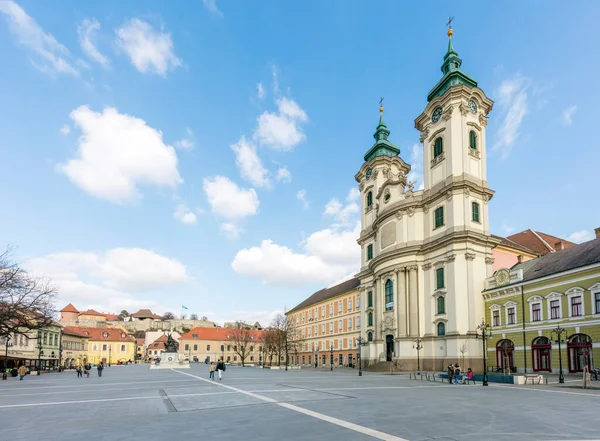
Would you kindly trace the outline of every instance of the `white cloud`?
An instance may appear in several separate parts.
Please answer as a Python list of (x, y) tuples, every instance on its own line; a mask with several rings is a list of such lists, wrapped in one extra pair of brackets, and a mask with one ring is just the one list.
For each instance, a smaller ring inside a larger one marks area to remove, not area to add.
[(194, 135), (193, 131), (189, 128), (186, 128), (187, 137), (179, 140), (174, 143), (175, 147), (180, 149), (189, 150), (193, 149), (194, 145)]
[(279, 70), (278, 66), (277, 66), (273, 64), (271, 67), (272, 73), (272, 83), (273, 91), (276, 95), (280, 92), (279, 87), (279, 83), (278, 76)]
[(259, 278), (266, 284), (289, 286), (301, 286), (311, 283), (326, 283), (337, 278), (345, 272), (344, 265), (331, 265), (326, 263), (318, 257), (303, 253), (295, 253), (290, 248), (276, 244), (270, 240), (263, 240), (260, 246), (240, 250), (236, 255), (232, 263), (232, 268), (238, 273)]
[(407, 181), (414, 182), (417, 190), (424, 190), (423, 163), (423, 147), (419, 144), (413, 144), (411, 148), (410, 159), (411, 170), (407, 176)]
[(265, 91), (263, 86), (262, 83), (259, 82), (257, 85), (257, 97), (260, 101), (261, 100), (263, 99), (265, 95)]
[[(350, 202), (346, 205), (343, 205), (337, 198), (333, 198), (326, 204), (325, 209), (323, 214), (331, 216), (339, 222), (343, 224), (347, 224), (352, 221), (357, 213), (361, 210), (356, 202)], [(352, 195), (352, 189), (349, 194)]]
[(67, 135), (70, 133), (70, 128), (68, 124), (64, 124), (60, 129), (60, 132), (64, 135), (66, 136)]
[(514, 227), (504, 224), (501, 227), (501, 229), (504, 235), (508, 236), (514, 233), (515, 229)]
[(573, 121), (573, 117), (577, 110), (577, 105), (573, 105), (567, 108), (568, 109), (563, 110), (562, 115), (563, 124), (567, 126), (568, 126), (572, 125)]
[(174, 217), (184, 224), (191, 225), (196, 224), (197, 219), (196, 215), (192, 212), (190, 210), (185, 204), (181, 203), (178, 206), (174, 214)]
[(22, 45), (26, 47), (36, 55), (36, 60), (31, 60), (33, 65), (43, 72), (51, 74), (62, 73), (75, 76), (79, 76), (79, 72), (73, 65), (70, 60), (71, 56), (69, 50), (63, 45), (57, 41), (53, 35), (44, 31), (33, 18), (28, 15), (21, 6), (10, 0), (2, 0), (0, 3), (0, 13), (4, 13), (9, 24), (9, 28), (11, 32), (19, 41)]
[(80, 46), (86, 55), (97, 62), (105, 68), (110, 68), (110, 63), (109, 58), (100, 53), (93, 41), (93, 34), (101, 28), (100, 23), (94, 19), (84, 19), (78, 26), (78, 33)]
[[(360, 222), (354, 222), (352, 226), (338, 224), (312, 234), (300, 244), (302, 250), (298, 252), (269, 240), (263, 240), (259, 246), (243, 249), (237, 253), (232, 263), (232, 268), (238, 273), (261, 279), (266, 284), (289, 286), (302, 286), (315, 283), (328, 284), (337, 280), (346, 279), (357, 271), (360, 266), (360, 248), (356, 241), (360, 233)], [(342, 216), (343, 208), (336, 211), (336, 216)], [(352, 190), (348, 196), (353, 196)]]
[(220, 17), (223, 17), (223, 13), (219, 10), (216, 4), (216, 0), (203, 0), (203, 3), (206, 8), (212, 13)]
[(76, 126), (81, 130), (82, 134), (78, 141), (78, 149), (76, 157), (65, 164), (60, 164), (57, 168), (68, 176), (73, 183), (94, 196), (120, 204), (130, 202), (140, 197), (138, 185), (152, 185), (162, 187), (174, 187), (183, 181), (177, 169), (177, 156), (173, 147), (164, 144), (161, 132), (149, 126), (141, 119), (120, 113), (114, 108), (105, 108), (102, 113), (92, 111), (86, 106), (82, 106), (71, 112), (70, 116)]
[(306, 197), (307, 193), (305, 189), (302, 189), (298, 191), (296, 195), (296, 198), (303, 203), (303, 207), (304, 209), (308, 209), (310, 205), (310, 203), (307, 199)]
[(278, 170), (275, 178), (277, 182), (290, 183), (292, 180), (292, 175), (290, 171), (285, 167), (282, 167), (278, 169)]
[(74, 303), (84, 307), (96, 307), (102, 311), (115, 312), (128, 308), (153, 307), (158, 303), (143, 298), (146, 293), (157, 290), (175, 288), (192, 280), (186, 268), (180, 261), (157, 254), (150, 250), (138, 248), (115, 248), (102, 254), (87, 252), (64, 252), (33, 259), (25, 266), (35, 274), (49, 276), (57, 286), (61, 301)]
[(503, 159), (507, 158), (515, 142), (518, 138), (520, 134), (520, 129), (523, 119), (529, 110), (528, 93), (528, 89), (531, 83), (529, 79), (518, 76), (502, 81), (497, 91), (498, 102), (501, 112), (505, 116), (497, 135), (498, 140), (494, 145), (491, 150), (500, 154)]
[(304, 141), (306, 137), (299, 124), (306, 122), (308, 118), (305, 112), (298, 105), (294, 100), (286, 98), (277, 99), (278, 112), (275, 113), (266, 111), (257, 118), (258, 124), (253, 136), (260, 144), (268, 147), (274, 150), (286, 151), (290, 151), (298, 144)]
[(226, 177), (220, 176), (213, 177), (204, 179), (203, 187), (210, 205), (213, 213), (220, 217), (231, 220), (241, 219), (256, 214), (259, 204), (259, 200), (255, 189), (241, 189), (236, 184)]
[(269, 188), (271, 184), (268, 177), (269, 171), (263, 166), (262, 162), (257, 153), (255, 145), (248, 141), (243, 135), (238, 142), (230, 146), (236, 156), (236, 165), (242, 178), (248, 181), (253, 185), (257, 187), (264, 187)]
[(349, 201), (355, 201), (359, 199), (361, 194), (359, 190), (358, 189), (353, 187), (354, 188), (351, 188), (347, 196), (346, 200)]
[(575, 243), (580, 243), (588, 241), (595, 239), (595, 234), (591, 231), (585, 230), (582, 230), (575, 232), (568, 236), (567, 239), (568, 240)]
[(238, 225), (234, 224), (236, 223), (227, 222), (226, 223), (222, 223), (219, 228), (228, 238), (232, 239), (236, 238), (244, 231), (243, 228)]
[(127, 53), (132, 63), (140, 73), (153, 72), (165, 78), (167, 71), (175, 69), (182, 64), (181, 60), (173, 53), (173, 44), (170, 34), (159, 31), (155, 29), (148, 23), (136, 18), (134, 18), (125, 23), (122, 27), (116, 30), (117, 37), (116, 41), (117, 45)]

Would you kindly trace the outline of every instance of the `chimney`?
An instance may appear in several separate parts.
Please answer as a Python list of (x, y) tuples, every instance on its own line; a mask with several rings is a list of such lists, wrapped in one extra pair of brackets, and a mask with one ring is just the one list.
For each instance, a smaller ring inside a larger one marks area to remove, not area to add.
[(596, 239), (600, 239), (600, 228), (595, 228), (595, 233)]
[(518, 255), (517, 258), (519, 264), (523, 262), (523, 255)]
[(559, 241), (555, 243), (555, 250), (559, 251), (564, 249), (564, 243), (561, 241)]

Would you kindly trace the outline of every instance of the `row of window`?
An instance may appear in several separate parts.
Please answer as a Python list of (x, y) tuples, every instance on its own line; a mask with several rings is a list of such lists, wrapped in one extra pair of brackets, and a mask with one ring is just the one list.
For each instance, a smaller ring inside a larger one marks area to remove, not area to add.
[[(220, 350), (221, 352), (225, 352), (225, 348), (227, 349), (227, 352), (231, 352), (233, 347), (233, 351), (237, 351), (237, 345), (228, 345), (225, 347), (225, 345), (220, 345)], [(185, 351), (189, 351), (191, 346), (189, 345), (191, 344), (186, 344), (185, 343), (184, 348)], [(194, 343), (193, 347), (193, 351), (197, 352), (198, 350), (199, 345)], [(210, 345), (206, 345), (206, 350), (207, 352), (211, 350), (211, 345), (209, 344)], [(249, 352), (254, 352), (254, 346), (250, 346), (249, 348)], [(259, 346), (258, 350), (262, 353), (262, 346)]]
[[(528, 301), (530, 305), (530, 322), (539, 322), (543, 320), (545, 315), (547, 319), (554, 320), (563, 318), (562, 303), (562, 294), (556, 293), (551, 293), (547, 298), (547, 310), (544, 316), (543, 306), (543, 301), (541, 297), (537, 296), (531, 297)], [(567, 291), (568, 299), (568, 317), (580, 317), (585, 315), (584, 301), (583, 296), (584, 294), (583, 289), (577, 288)], [(516, 303), (510, 302), (505, 305), (505, 321), (506, 325), (513, 325), (517, 323), (516, 312)], [(497, 327), (502, 325), (501, 307), (498, 305), (492, 305), (492, 326)], [(592, 293), (593, 314), (600, 314), (600, 291)]]
[(300, 352), (309, 352), (331, 350), (332, 346), (334, 350), (339, 349), (352, 349), (356, 347), (356, 338), (344, 338), (329, 340), (317, 341), (319, 342), (301, 343), (299, 347)]
[(360, 317), (358, 316), (354, 318), (352, 317), (347, 318), (346, 322), (347, 326), (346, 330), (343, 329), (343, 320), (339, 319), (336, 326), (338, 327), (334, 326), (334, 321), (330, 321), (328, 328), (324, 322), (320, 325), (313, 325), (301, 330), (301, 336), (302, 338), (314, 336), (319, 336), (319, 330), (321, 336), (338, 332), (350, 331), (355, 327), (360, 329)]
[[(442, 137), (437, 137), (434, 142), (433, 153), (433, 157), (436, 158), (443, 154), (443, 141)], [(477, 134), (472, 129), (469, 133), (469, 147), (474, 150), (478, 149), (477, 148)]]
[[(319, 311), (320, 313), (320, 319), (324, 319), (333, 317), (343, 313), (344, 307), (344, 300), (340, 300), (335, 302), (330, 303), (328, 307), (324, 305), (307, 312), (302, 312), (299, 316), (301, 323), (309, 322), (319, 319)], [(347, 311), (350, 312), (354, 309), (360, 309), (360, 297), (357, 296), (354, 303), (352, 297), (345, 299), (346, 307)], [(292, 324), (297, 325), (298, 316), (294, 316), (292, 319)], [(337, 313), (334, 313), (334, 303), (337, 304)]]
[(65, 341), (63, 346), (65, 349), (78, 350), (85, 350), (86, 348), (84, 343), (68, 341)]
[[(102, 344), (101, 347), (102, 352), (105, 352), (109, 351), (114, 352), (118, 349), (120, 349), (120, 352), (124, 353), (127, 352), (125, 344), (119, 345), (115, 345), (116, 347), (117, 348), (113, 349), (113, 345)], [(92, 349), (95, 353), (96, 352), (98, 351), (99, 345), (97, 344), (93, 344)]]

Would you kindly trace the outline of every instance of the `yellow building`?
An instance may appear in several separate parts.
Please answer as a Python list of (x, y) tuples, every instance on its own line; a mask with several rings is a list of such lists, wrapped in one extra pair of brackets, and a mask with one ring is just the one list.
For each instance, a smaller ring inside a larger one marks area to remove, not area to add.
[(67, 327), (62, 330), (62, 353), (61, 364), (64, 368), (69, 369), (79, 366), (84, 366), (87, 362), (87, 354), (89, 337), (84, 335), (81, 331), (76, 330), (76, 328)]
[(87, 358), (89, 363), (97, 364), (101, 362), (105, 364), (116, 364), (120, 362), (134, 361), (136, 352), (136, 340), (121, 329), (116, 328), (67, 327), (64, 329), (70, 332), (75, 332), (88, 338), (87, 349)]
[(292, 364), (311, 366), (317, 364), (323, 366), (329, 366), (333, 359), (334, 366), (353, 366), (359, 356), (360, 351), (357, 342), (360, 332), (360, 295), (359, 288), (360, 282), (356, 277), (335, 286), (318, 291), (286, 313), (299, 342), (291, 357)]
[[(197, 327), (181, 336), (179, 343), (179, 353), (186, 359), (192, 361), (207, 362), (214, 362), (222, 358), (226, 363), (241, 364), (243, 356), (245, 364), (256, 364), (262, 362), (263, 357), (267, 357), (263, 352), (263, 339), (264, 331), (260, 330), (248, 330), (247, 333), (249, 340), (243, 344), (236, 343), (236, 330), (229, 328), (219, 328)], [(246, 346), (243, 350), (241, 346)]]
[(590, 368), (598, 367), (600, 358), (600, 229), (596, 229), (597, 239), (544, 255), (537, 259), (519, 263), (509, 268), (500, 269), (486, 281), (486, 288), (483, 292), (486, 308), (486, 322), (491, 325), (492, 337), (487, 342), (488, 367), (493, 371), (532, 372), (545, 372), (558, 373), (562, 361), (564, 373), (580, 373), (586, 365)]

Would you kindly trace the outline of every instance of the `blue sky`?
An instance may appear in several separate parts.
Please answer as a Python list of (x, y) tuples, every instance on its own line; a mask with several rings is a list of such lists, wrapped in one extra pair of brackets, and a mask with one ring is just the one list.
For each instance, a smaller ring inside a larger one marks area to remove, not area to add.
[(447, 45), (445, 22), (454, 15), (454, 45), (463, 61), (463, 68), (495, 102), (488, 127), (488, 183), (497, 192), (489, 207), (491, 231), (502, 236), (528, 228), (580, 241), (589, 240), (600, 223), (600, 210), (595, 183), (600, 154), (589, 128), (597, 126), (595, 81), (600, 64), (597, 54), (599, 4), (589, 1), (572, 8), (564, 2), (438, 3), (331, 1), (78, 2), (0, 1), (0, 168), (3, 214), (0, 218), (0, 243), (18, 245), (15, 257), (31, 270), (52, 277), (60, 289), (60, 302), (110, 311), (148, 307), (159, 312), (179, 312), (181, 305), (217, 321), (240, 319), (268, 321), (274, 312), (292, 307), (314, 291), (351, 275), (359, 266), (357, 186), (353, 178), (370, 146), (378, 117), (378, 99), (385, 96), (385, 119), (404, 160), (413, 164), (413, 179), (422, 178), (422, 152), (413, 122), (425, 106), (427, 93), (441, 76), (440, 67)]

